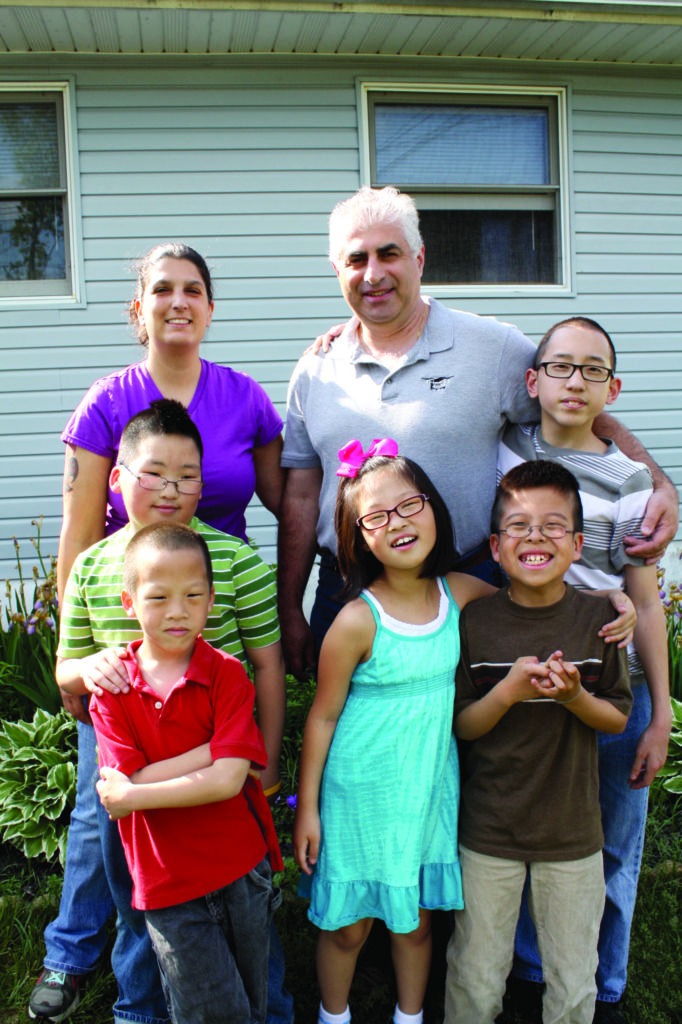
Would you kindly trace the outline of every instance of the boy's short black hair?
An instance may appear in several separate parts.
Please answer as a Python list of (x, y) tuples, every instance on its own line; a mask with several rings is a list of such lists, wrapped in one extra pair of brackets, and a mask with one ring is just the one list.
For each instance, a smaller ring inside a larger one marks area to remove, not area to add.
[(611, 368), (615, 374), (616, 368), (616, 352), (614, 344), (609, 334), (598, 322), (590, 318), (582, 316), (574, 316), (555, 323), (545, 334), (538, 345), (533, 364), (534, 369), (538, 369), (554, 332), (560, 328), (568, 326), (575, 326), (593, 330), (603, 335), (609, 345), (612, 363)]
[(444, 500), (424, 470), (411, 459), (399, 455), (395, 457), (377, 456), (365, 461), (354, 478), (343, 478), (339, 486), (335, 511), (335, 525), (337, 534), (339, 567), (344, 578), (344, 585), (339, 595), (344, 599), (356, 598), (363, 589), (379, 576), (382, 570), (382, 564), (366, 546), (361, 528), (355, 523), (358, 515), (356, 498), (359, 486), (366, 475), (379, 469), (388, 468), (411, 481), (416, 492), (427, 495), (434, 515), (436, 530), (436, 542), (426, 560), (420, 576), (426, 578), (436, 578), (452, 570), (456, 557), (451, 518)]
[(173, 435), (187, 437), (195, 443), (199, 454), (200, 462), (203, 458), (203, 444), (199, 430), (183, 404), (173, 399), (164, 398), (153, 401), (148, 408), (141, 411), (131, 418), (126, 425), (120, 439), (117, 463), (127, 462), (133, 459), (137, 453), (140, 443), (145, 437)]
[(583, 510), (578, 483), (573, 474), (560, 463), (548, 460), (536, 460), (522, 463), (514, 467), (502, 477), (498, 485), (491, 513), (490, 534), (499, 534), (501, 520), (508, 500), (516, 491), (538, 489), (544, 487), (552, 488), (564, 496), (572, 507), (573, 531), (580, 533), (583, 529)]
[(129, 594), (134, 595), (136, 590), (138, 577), (137, 562), (139, 552), (146, 547), (159, 551), (175, 551), (191, 549), (197, 549), (203, 556), (209, 588), (213, 586), (213, 573), (210, 552), (203, 536), (188, 526), (174, 522), (150, 524), (136, 533), (129, 543), (124, 554), (123, 571), (123, 587)]

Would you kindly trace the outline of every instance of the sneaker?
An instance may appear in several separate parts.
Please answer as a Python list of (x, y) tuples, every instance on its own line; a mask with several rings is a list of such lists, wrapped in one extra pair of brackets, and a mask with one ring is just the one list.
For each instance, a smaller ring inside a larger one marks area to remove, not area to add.
[(597, 1000), (593, 1020), (593, 1024), (626, 1024), (626, 1020), (621, 1011), (619, 1002), (608, 1002)]
[(78, 976), (48, 969), (44, 969), (34, 987), (29, 1003), (28, 1014), (31, 1019), (36, 1019), (50, 1021), (58, 1024), (66, 1019), (76, 1008), (80, 1001), (79, 980)]

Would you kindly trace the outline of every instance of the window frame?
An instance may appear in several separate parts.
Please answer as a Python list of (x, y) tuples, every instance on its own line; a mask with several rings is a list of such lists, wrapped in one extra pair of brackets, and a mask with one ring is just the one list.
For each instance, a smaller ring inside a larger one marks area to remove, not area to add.
[[(518, 98), (520, 107), (530, 105), (535, 100), (544, 105), (553, 104), (556, 110), (550, 119), (550, 157), (556, 177), (557, 253), (559, 280), (550, 284), (534, 283), (473, 283), (425, 284), (428, 293), (439, 299), (464, 295), (471, 297), (512, 296), (548, 296), (572, 294), (572, 275), (568, 149), (568, 90), (566, 86), (484, 85), (473, 83), (430, 83), (402, 81), (357, 81), (357, 94), (360, 142), (361, 180), (363, 184), (379, 187), (372, 175), (374, 156), (373, 94), (382, 93), (408, 94), (416, 100), (418, 96), (426, 104), (435, 93), (444, 98), (450, 96), (493, 104), (496, 99), (504, 100), (504, 105), (514, 106), (513, 99)], [(510, 189), (495, 185), (482, 189), (469, 186), (452, 187), (453, 206), (459, 205), (456, 196), (477, 195), (483, 203), (477, 209), (484, 209), (495, 194), (519, 195), (542, 192), (542, 186)], [(419, 208), (419, 196), (448, 194), (447, 186), (435, 185), (414, 190)], [(410, 186), (405, 186), (405, 191), (410, 192)]]
[[(0, 83), (0, 92), (5, 103), (15, 98), (17, 103), (26, 100), (30, 102), (31, 94), (48, 95), (56, 101), (61, 185), (60, 190), (49, 190), (50, 195), (61, 193), (65, 198), (64, 235), (65, 262), (67, 270), (66, 279), (25, 281), (0, 281), (0, 308), (38, 308), (83, 305), (83, 269), (80, 194), (77, 188), (79, 177), (76, 140), (75, 91), (73, 80), (35, 81), (7, 80)], [(38, 189), (33, 192), (29, 189), (25, 193), (39, 195), (42, 190)], [(5, 195), (4, 191), (0, 191), (0, 199)]]

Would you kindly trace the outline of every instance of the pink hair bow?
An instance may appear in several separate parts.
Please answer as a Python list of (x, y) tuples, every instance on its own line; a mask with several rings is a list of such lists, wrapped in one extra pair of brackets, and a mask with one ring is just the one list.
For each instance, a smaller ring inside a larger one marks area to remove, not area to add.
[(391, 437), (381, 439), (375, 439), (365, 453), (359, 441), (353, 440), (347, 443), (338, 453), (341, 464), (337, 471), (337, 476), (354, 478), (365, 461), (376, 456), (384, 456), (392, 458), (398, 456), (398, 445)]

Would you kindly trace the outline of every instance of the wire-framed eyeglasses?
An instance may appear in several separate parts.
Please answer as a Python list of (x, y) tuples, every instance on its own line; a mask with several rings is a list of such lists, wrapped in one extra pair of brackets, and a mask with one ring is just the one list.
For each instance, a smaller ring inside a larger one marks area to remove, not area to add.
[(355, 523), (362, 528), (369, 531), (380, 529), (388, 524), (391, 516), (395, 512), (400, 518), (408, 518), (421, 513), (429, 496), (422, 494), (417, 494), (403, 500), (393, 508), (384, 510), (377, 510), (357, 518)]
[(575, 533), (576, 531), (567, 529), (564, 525), (558, 522), (551, 521), (543, 524), (530, 524), (523, 521), (516, 521), (508, 524), (507, 529), (500, 529), (498, 533), (505, 533), (510, 537), (517, 539), (528, 537), (534, 530), (538, 530), (543, 536), (549, 539), (560, 539), (569, 533)]
[(575, 364), (567, 362), (546, 361), (539, 364), (537, 369), (544, 368), (546, 374), (550, 377), (567, 379), (573, 376), (576, 370), (579, 370), (584, 380), (588, 382), (599, 383), (604, 383), (614, 376), (614, 371), (608, 367), (596, 364)]
[(190, 495), (198, 494), (201, 490), (203, 482), (201, 478), (193, 478), (189, 477), (178, 480), (174, 480), (151, 473), (136, 474), (126, 464), (121, 462), (120, 465), (124, 468), (134, 477), (135, 477), (142, 488), (151, 491), (161, 491), (165, 489), (168, 484), (173, 484), (178, 493)]

